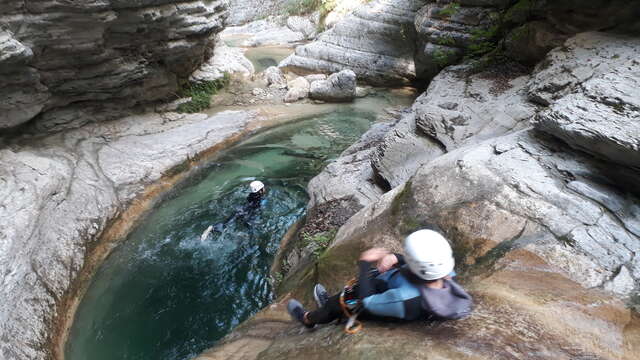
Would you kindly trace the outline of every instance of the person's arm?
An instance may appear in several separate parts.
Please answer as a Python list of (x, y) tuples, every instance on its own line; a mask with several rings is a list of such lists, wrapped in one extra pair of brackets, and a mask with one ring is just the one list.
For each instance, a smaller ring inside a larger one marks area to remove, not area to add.
[(358, 283), (359, 287), (358, 294), (358, 298), (361, 300), (370, 295), (375, 293), (375, 288), (373, 283), (373, 279), (369, 276), (370, 269), (379, 261), (389, 254), (387, 250), (380, 248), (372, 248), (362, 253), (358, 263), (359, 271)]
[(420, 313), (420, 296), (413, 292), (405, 288), (394, 288), (380, 294), (371, 295), (363, 299), (363, 305), (367, 312), (375, 316), (388, 317), (392, 317), (400, 319), (409, 320), (417, 318)]

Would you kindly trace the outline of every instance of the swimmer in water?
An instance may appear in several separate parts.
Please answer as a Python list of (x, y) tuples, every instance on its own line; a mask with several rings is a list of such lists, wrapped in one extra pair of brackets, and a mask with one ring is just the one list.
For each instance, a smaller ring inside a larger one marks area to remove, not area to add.
[(249, 184), (250, 192), (247, 197), (247, 201), (243, 208), (233, 214), (223, 222), (215, 225), (211, 225), (201, 234), (201, 241), (206, 240), (209, 235), (213, 230), (220, 231), (231, 221), (239, 217), (244, 217), (251, 214), (252, 212), (261, 207), (266, 190), (263, 182), (255, 180)]

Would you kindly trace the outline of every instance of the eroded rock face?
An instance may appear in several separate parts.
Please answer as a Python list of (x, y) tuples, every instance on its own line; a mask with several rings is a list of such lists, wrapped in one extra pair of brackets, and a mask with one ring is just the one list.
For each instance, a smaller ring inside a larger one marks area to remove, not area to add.
[(176, 114), (135, 116), (116, 121), (86, 125), (79, 129), (34, 140), (32, 145), (11, 145), (0, 150), (0, 261), (0, 339), (0, 357), (7, 360), (28, 359), (48, 359), (51, 355), (52, 322), (57, 314), (57, 303), (65, 296), (84, 265), (89, 249), (95, 247), (97, 238), (111, 221), (148, 185), (157, 181), (170, 170), (217, 144), (242, 133), (253, 114), (235, 111), (209, 117), (203, 114), (183, 115)]
[(383, 183), (387, 183), (392, 188), (404, 183), (421, 166), (444, 153), (460, 147), (528, 127), (530, 118), (535, 114), (536, 106), (527, 102), (527, 89), (529, 76), (521, 73), (503, 74), (509, 69), (501, 69), (471, 75), (469, 66), (457, 66), (445, 69), (432, 82), (426, 92), (417, 99), (413, 106), (413, 112), (405, 117), (386, 137), (372, 157), (372, 165)]
[(318, 100), (333, 102), (348, 102), (354, 100), (356, 96), (356, 84), (357, 80), (356, 75), (352, 70), (343, 70), (330, 76), (325, 80), (318, 80), (311, 83), (309, 94), (310, 98)]
[[(0, 96), (5, 100), (0, 107), (0, 130), (26, 123), (34, 119), (38, 131), (47, 131), (79, 126), (89, 121), (110, 117), (102, 111), (104, 102), (114, 103), (117, 108), (126, 109), (140, 103), (162, 99), (177, 89), (177, 80), (186, 78), (212, 54), (214, 35), (221, 30), (227, 13), (226, 1), (158, 0), (124, 1), (120, 0), (77, 2), (9, 0), (0, 5), (0, 23), (4, 24), (0, 32)], [(111, 118), (119, 116), (116, 112)]]
[(229, 4), (230, 12), (228, 20), (229, 25), (233, 25), (235, 26), (240, 25), (271, 15), (275, 15), (279, 13), (283, 13), (290, 0), (262, 0), (258, 1), (244, 0), (229, 0)]
[(413, 58), (415, 47), (415, 33), (413, 22), (416, 12), (423, 4), (423, 0), (374, 0), (360, 7), (340, 21), (331, 29), (321, 34), (317, 41), (296, 48), (296, 52), (280, 64), (283, 69), (303, 74), (316, 73), (332, 73), (347, 69), (351, 69), (357, 74), (358, 78), (370, 83), (380, 85), (405, 84), (410, 83), (415, 77), (415, 68)]

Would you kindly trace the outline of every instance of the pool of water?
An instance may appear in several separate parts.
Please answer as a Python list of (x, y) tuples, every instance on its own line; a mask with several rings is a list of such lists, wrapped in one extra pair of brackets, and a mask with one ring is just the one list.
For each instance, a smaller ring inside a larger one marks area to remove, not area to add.
[(271, 66), (276, 66), (283, 60), (294, 52), (294, 49), (289, 47), (277, 46), (266, 46), (262, 47), (249, 48), (244, 52), (245, 57), (253, 63), (256, 73), (262, 72), (267, 68)]
[[(306, 185), (326, 164), (367, 130), (377, 115), (371, 108), (354, 105), (341, 105), (333, 111), (277, 127), (255, 136), (227, 150), (174, 190), (112, 253), (98, 271), (79, 307), (66, 345), (65, 354), (67, 360), (138, 359), (170, 360), (188, 359), (211, 346), (234, 327), (270, 302), (273, 298), (267, 274), (282, 236), (290, 226), (304, 214), (307, 200)], [(267, 185), (266, 204), (249, 216), (236, 217), (204, 242), (200, 240), (201, 232), (210, 225), (222, 222), (242, 208), (246, 201), (248, 182), (258, 178)], [(383, 103), (391, 106), (389, 98), (368, 99), (380, 108)]]

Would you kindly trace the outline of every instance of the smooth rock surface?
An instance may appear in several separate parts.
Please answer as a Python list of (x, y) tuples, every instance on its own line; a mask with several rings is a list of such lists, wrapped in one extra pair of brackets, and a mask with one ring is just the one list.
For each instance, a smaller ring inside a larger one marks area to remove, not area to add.
[[(574, 43), (570, 42), (567, 56), (571, 61), (568, 66), (562, 67), (563, 71), (577, 71), (590, 76), (584, 82), (571, 86), (574, 79), (563, 73), (553, 78), (553, 86), (563, 85), (572, 88), (568, 94), (553, 103), (548, 110), (538, 115), (535, 122), (536, 128), (558, 137), (573, 147), (610, 161), (640, 169), (640, 40), (613, 36), (606, 36), (610, 40), (605, 42), (602, 35), (593, 33), (583, 35), (600, 40), (602, 56), (618, 57), (611, 61), (604, 59), (594, 61), (597, 55), (588, 59), (584, 67), (571, 70), (575, 59), (582, 55)], [(560, 70), (559, 65), (544, 70), (539, 76), (548, 75), (546, 71)], [(626, 58), (626, 61), (618, 61), (618, 58)], [(549, 55), (554, 59), (557, 53)], [(574, 41), (581, 41), (582, 36)], [(568, 92), (563, 89), (561, 93)]]
[(415, 68), (413, 58), (415, 47), (415, 31), (413, 25), (415, 13), (423, 3), (421, 0), (374, 0), (356, 9), (340, 21), (332, 28), (318, 36), (318, 40), (306, 45), (297, 47), (295, 53), (281, 62), (280, 68), (302, 74), (319, 73), (332, 73), (347, 69), (353, 70), (362, 81), (378, 85), (407, 84), (415, 79)]
[[(0, 50), (0, 97), (5, 99), (0, 106), (0, 130), (31, 122), (36, 124), (36, 132), (53, 131), (79, 126), (88, 121), (98, 121), (118, 117), (124, 111), (139, 104), (164, 99), (177, 90), (179, 80), (186, 80), (192, 72), (212, 54), (215, 34), (221, 31), (227, 14), (226, 1), (177, 0), (103, 1), (33, 1), (9, 0), (0, 5)], [(114, 113), (104, 112), (107, 103), (122, 110)]]
[(614, 69), (619, 69), (640, 56), (640, 47), (638, 38), (611, 35), (599, 32), (588, 32), (579, 34), (567, 40), (563, 47), (556, 49), (548, 54), (547, 58), (536, 67), (535, 75), (529, 80), (529, 96), (530, 100), (547, 106), (568, 94), (573, 93), (580, 84), (589, 79), (609, 73)]
[(180, 115), (171, 113), (135, 116), (115, 121), (91, 124), (72, 131), (32, 140), (25, 139), (26, 144), (4, 147), (0, 151), (0, 285), (0, 357), (7, 360), (46, 359), (50, 357), (51, 324), (57, 314), (58, 301), (66, 294), (85, 262), (85, 257), (110, 222), (127, 207), (146, 186), (158, 181), (170, 170), (213, 146), (241, 133), (254, 115), (246, 112), (230, 111), (210, 117), (204, 114)]
[(285, 102), (294, 102), (308, 97), (310, 89), (310, 85), (308, 81), (303, 77), (299, 77), (295, 79), (288, 82), (287, 85), (288, 91), (285, 96), (284, 99)]
[(345, 102), (352, 101), (356, 95), (356, 84), (357, 80), (356, 75), (352, 70), (344, 70), (337, 73), (332, 74), (325, 80), (320, 80), (312, 82), (310, 86), (310, 91), (309, 95), (311, 99), (333, 102)]
[(288, 85), (285, 77), (281, 70), (278, 67), (272, 66), (268, 68), (263, 72), (263, 77), (267, 84), (267, 86), (278, 88), (284, 88)]
[(232, 75), (239, 75), (243, 77), (250, 77), (256, 72), (252, 62), (245, 57), (243, 50), (240, 48), (227, 46), (223, 41), (217, 40), (213, 56), (197, 70), (191, 75), (190, 80), (195, 81), (211, 81), (222, 78), (225, 73)]
[(535, 114), (536, 106), (527, 102), (527, 75), (517, 74), (507, 78), (497, 74), (502, 69), (471, 75), (467, 66), (456, 66), (445, 69), (432, 81), (427, 91), (420, 96), (413, 105), (413, 113), (405, 117), (385, 138), (372, 157), (372, 164), (381, 181), (386, 183), (392, 188), (405, 182), (421, 166), (444, 153), (460, 147), (528, 127), (530, 118)]

